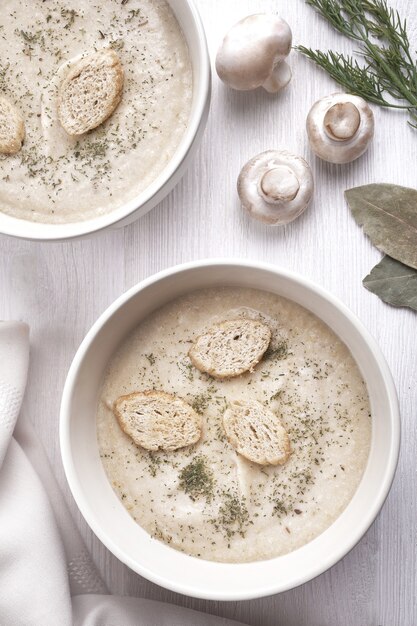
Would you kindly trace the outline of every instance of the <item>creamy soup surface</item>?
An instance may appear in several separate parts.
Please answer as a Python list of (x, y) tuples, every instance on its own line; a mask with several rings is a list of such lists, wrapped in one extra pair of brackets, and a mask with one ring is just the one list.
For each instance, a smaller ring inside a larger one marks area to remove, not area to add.
[[(85, 220), (107, 213), (139, 194), (159, 175), (178, 147), (188, 122), (192, 96), (192, 69), (184, 36), (170, 8), (164, 0), (78, 0), (74, 2), (55, 0), (3, 0), (1, 6), (0, 45), (0, 89), (19, 109), (25, 121), (26, 135), (22, 149), (14, 156), (0, 155), (0, 210), (15, 217), (38, 222), (61, 223)], [(84, 135), (71, 138), (61, 127), (57, 115), (57, 95), (59, 85), (73, 63), (83, 56), (109, 45), (117, 52), (123, 66), (125, 78), (122, 100), (114, 113), (104, 124)]]
[[(170, 303), (152, 314), (131, 334), (109, 363), (98, 404), (97, 427), (100, 454), (110, 483), (131, 516), (154, 537), (188, 554), (215, 561), (242, 562), (269, 558), (287, 553), (305, 544), (321, 533), (340, 515), (351, 499), (360, 481), (367, 461), (371, 436), (370, 407), (366, 387), (356, 364), (347, 348), (323, 322), (299, 305), (271, 293), (239, 288), (217, 288), (194, 292)], [(196, 445), (173, 452), (149, 452), (135, 445), (121, 429), (111, 409), (117, 396), (155, 388), (176, 394), (190, 403), (203, 417), (203, 436)], [(215, 322), (241, 317), (264, 320), (272, 330), (271, 345), (255, 371), (226, 381), (216, 380), (194, 368), (187, 354), (192, 341)], [(228, 401), (253, 398), (265, 404), (279, 416), (290, 437), (293, 452), (284, 466), (261, 466), (250, 462), (238, 454), (226, 439), (222, 425), (222, 416)]]

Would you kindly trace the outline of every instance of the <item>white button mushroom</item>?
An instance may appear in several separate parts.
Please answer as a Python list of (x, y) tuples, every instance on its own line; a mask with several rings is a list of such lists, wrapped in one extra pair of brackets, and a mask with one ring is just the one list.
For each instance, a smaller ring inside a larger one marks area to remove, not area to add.
[(288, 55), (291, 49), (292, 35), (290, 27), (284, 20), (277, 16), (264, 14), (257, 14), (246, 17), (234, 25), (226, 35), (218, 51), (216, 59), (216, 70), (221, 80), (235, 90), (252, 90), (261, 86), (271, 93), (277, 92), (288, 84), (291, 79), (291, 70), (284, 60)]
[(239, 175), (237, 183), (237, 191), (243, 207), (253, 217), (269, 224), (287, 224), (299, 216), (307, 207), (311, 199), (314, 188), (313, 176), (310, 167), (304, 159), (285, 150), (268, 150), (254, 157), (245, 164)]
[(307, 132), (311, 148), (316, 155), (326, 161), (339, 164), (353, 161), (362, 155), (366, 150), (374, 134), (374, 119), (372, 111), (368, 104), (361, 97), (342, 93), (336, 93), (321, 99), (314, 104), (307, 117)]

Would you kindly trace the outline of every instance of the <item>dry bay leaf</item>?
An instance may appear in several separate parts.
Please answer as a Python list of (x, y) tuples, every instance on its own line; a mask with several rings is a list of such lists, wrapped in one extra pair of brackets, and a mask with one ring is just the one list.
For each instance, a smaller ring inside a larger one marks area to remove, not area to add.
[(345, 191), (345, 196), (355, 219), (377, 248), (400, 262), (417, 269), (417, 190), (396, 185), (386, 184), (371, 184), (353, 188)]
[(368, 290), (375, 294), (386, 303), (399, 307), (409, 307), (417, 311), (417, 270), (411, 268), (388, 256), (384, 256), (382, 260), (372, 269), (369, 275), (364, 278), (363, 284)]

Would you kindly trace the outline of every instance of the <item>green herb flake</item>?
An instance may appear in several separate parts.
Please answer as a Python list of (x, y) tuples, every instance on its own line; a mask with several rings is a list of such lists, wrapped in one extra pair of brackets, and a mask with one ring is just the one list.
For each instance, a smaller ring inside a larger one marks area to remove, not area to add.
[(288, 510), (286, 505), (285, 504), (282, 500), (277, 499), (274, 503), (272, 514), (278, 517), (282, 517), (288, 514)]
[(216, 530), (221, 530), (229, 540), (236, 534), (244, 537), (245, 533), (245, 529), (250, 522), (250, 517), (243, 497), (241, 500), (237, 495), (233, 495), (226, 492), (223, 495), (224, 499), (223, 504), (220, 506), (217, 519), (211, 520)]
[(283, 340), (273, 348), (269, 347), (265, 353), (265, 358), (273, 360), (282, 360), (288, 357), (288, 345), (287, 341)]
[(190, 404), (193, 409), (200, 415), (202, 415), (208, 406), (210, 401), (212, 397), (210, 393), (202, 393), (194, 396)]
[(200, 497), (205, 497), (208, 503), (212, 499), (214, 486), (215, 483), (213, 475), (207, 464), (207, 459), (202, 455), (198, 455), (186, 466), (181, 471), (179, 475), (179, 487), (194, 501)]
[(148, 353), (150, 354), (145, 354), (146, 359), (148, 360), (151, 366), (153, 366), (155, 364), (156, 360), (156, 358), (153, 353)]

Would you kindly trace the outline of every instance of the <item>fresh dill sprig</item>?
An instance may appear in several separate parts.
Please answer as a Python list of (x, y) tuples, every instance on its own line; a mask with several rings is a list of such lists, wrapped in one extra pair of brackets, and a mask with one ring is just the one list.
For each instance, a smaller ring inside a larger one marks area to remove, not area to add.
[(325, 52), (301, 46), (295, 48), (313, 61), (349, 92), (362, 97), (369, 102), (385, 107), (405, 109), (409, 112), (411, 118), (410, 125), (417, 129), (417, 64), (411, 52), (406, 20), (402, 20), (398, 12), (388, 6), (386, 0), (306, 0), (306, 3), (314, 8), (338, 31), (358, 43), (358, 53), (364, 60), (364, 65), (359, 64), (353, 57), (332, 51)]

